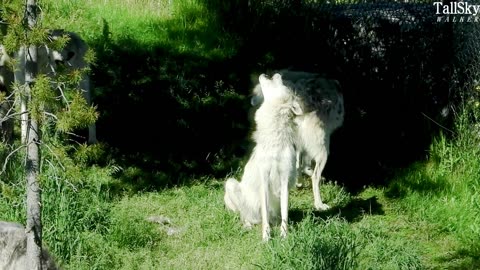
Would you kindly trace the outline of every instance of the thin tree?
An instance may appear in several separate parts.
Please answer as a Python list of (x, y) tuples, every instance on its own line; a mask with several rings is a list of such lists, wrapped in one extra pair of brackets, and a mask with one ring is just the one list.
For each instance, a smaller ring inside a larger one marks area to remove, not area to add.
[[(27, 146), (26, 174), (27, 190), (27, 214), (26, 224), (27, 246), (26, 253), (28, 260), (28, 269), (35, 270), (42, 268), (42, 232), (41, 209), (41, 190), (39, 184), (39, 168), (41, 155), (40, 148), (41, 135), (36, 115), (29, 115), (27, 122), (27, 136), (26, 140)], [(25, 63), (25, 97), (22, 101), (22, 107), (28, 108), (32, 95), (32, 89), (37, 71), (37, 46), (34, 44), (26, 44)], [(27, 26), (26, 33), (28, 36), (30, 30), (36, 26), (37, 18), (37, 5), (36, 0), (27, 0), (25, 11), (25, 23)]]
[[(49, 68), (55, 67), (48, 54), (50, 50), (61, 52), (70, 40), (70, 35), (52, 37), (52, 31), (46, 29), (41, 26), (41, 13), (36, 0), (25, 0), (25, 2), (15, 1), (1, 1), (0, 5), (7, 30), (2, 32), (1, 41), (8, 58), (0, 69), (10, 75), (15, 69), (15, 83), (5, 83), (5, 90), (0, 89), (0, 105), (4, 105), (7, 110), (0, 111), (0, 124), (8, 120), (21, 120), (21, 133), (20, 146), (8, 154), (2, 164), (0, 171), (0, 175), (4, 173), (10, 157), (20, 153), (19, 149), (26, 149), (25, 164), (26, 190), (26, 226), (25, 230), (27, 237), (26, 252), (28, 264), (25, 269), (33, 270), (42, 269), (43, 262), (42, 249), (41, 190), (39, 180), (41, 176), (41, 150), (43, 145), (48, 157), (48, 152), (53, 153), (61, 169), (66, 170), (61, 164), (61, 160), (52, 150), (51, 146), (53, 141), (57, 147), (61, 148), (68, 138), (58, 134), (70, 134), (78, 128), (85, 128), (95, 122), (98, 116), (94, 107), (89, 105), (79, 86), (89, 70), (88, 66), (94, 59), (94, 53), (89, 50), (84, 56), (87, 65), (72, 69), (65, 68), (48, 74), (40, 68), (38, 63), (48, 62)], [(12, 141), (12, 145), (17, 145), (16, 141)], [(57, 164), (50, 160), (48, 164)], [(13, 69), (8, 71), (7, 66)]]

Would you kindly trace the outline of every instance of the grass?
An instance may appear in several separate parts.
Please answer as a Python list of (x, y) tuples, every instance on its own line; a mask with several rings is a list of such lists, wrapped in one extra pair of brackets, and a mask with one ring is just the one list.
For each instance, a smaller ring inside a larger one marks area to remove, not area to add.
[[(444, 163), (418, 165), (407, 171), (387, 188), (367, 188), (356, 195), (351, 195), (342, 187), (334, 183), (329, 183), (322, 188), (325, 199), (333, 208), (328, 212), (312, 212), (313, 197), (310, 188), (292, 190), (290, 212), (290, 234), (286, 240), (279, 239), (278, 227), (274, 228), (274, 239), (268, 243), (262, 243), (259, 225), (250, 230), (243, 229), (237, 216), (225, 210), (223, 203), (223, 181), (219, 179), (198, 179), (189, 185), (155, 191), (111, 196), (108, 192), (118, 181), (103, 168), (91, 168), (83, 172), (84, 180), (70, 178), (71, 182), (50, 180), (44, 183), (44, 217), (46, 244), (67, 269), (440, 269), (476, 269), (478, 265), (478, 202), (474, 187), (452, 196), (450, 188), (435, 192), (410, 189), (408, 193), (392, 192), (400, 187), (410, 188), (409, 182), (400, 180), (417, 174), (437, 171)], [(20, 185), (10, 186), (17, 194), (8, 198), (2, 188), (1, 219), (23, 221), (23, 210), (10, 207), (21, 195), (22, 189)], [(453, 175), (461, 173), (455, 169), (445, 174)], [(149, 221), (152, 217), (166, 221), (161, 222)]]
[[(312, 211), (313, 195), (309, 187), (292, 191), (290, 199), (290, 229), (288, 239), (279, 239), (278, 227), (273, 228), (273, 241), (262, 243), (259, 225), (250, 230), (242, 228), (238, 216), (227, 211), (223, 204), (223, 182), (227, 174), (241, 175), (241, 162), (230, 156), (226, 157), (219, 151), (198, 153), (204, 163), (186, 160), (180, 165), (174, 158), (184, 158), (180, 155), (160, 161), (151, 156), (148, 148), (141, 149), (135, 158), (124, 160), (123, 152), (102, 145), (91, 148), (79, 147), (75, 154), (43, 150), (43, 216), (45, 243), (64, 269), (476, 269), (480, 268), (480, 165), (479, 140), (469, 119), (458, 117), (456, 136), (438, 136), (431, 145), (428, 161), (416, 163), (395, 173), (390, 182), (383, 186), (366, 186), (355, 194), (331, 180), (320, 189), (325, 200), (332, 208), (324, 212)], [(231, 139), (244, 140), (245, 127), (236, 127), (247, 121), (242, 116), (246, 110), (237, 104), (246, 101), (241, 91), (230, 86), (240, 78), (230, 78), (223, 71), (224, 65), (215, 66), (216, 61), (227, 61), (236, 54), (238, 40), (215, 23), (217, 18), (198, 1), (122, 1), (45, 1), (45, 24), (79, 32), (99, 54), (100, 62), (93, 74), (98, 91), (97, 100), (103, 106), (105, 123), (120, 118), (119, 125), (131, 142), (144, 143), (163, 156), (169, 155), (169, 145), (151, 146), (159, 135), (140, 132), (148, 129), (134, 125), (140, 119), (119, 117), (128, 105), (140, 114), (154, 113), (165, 128), (175, 128), (169, 144), (175, 144), (175, 138), (189, 131), (185, 137), (194, 142), (205, 136), (215, 136), (224, 149)], [(0, 180), (0, 220), (25, 222), (24, 186), (20, 158), (9, 163), (8, 175)], [(188, 121), (188, 117), (171, 120), (171, 116), (207, 114), (221, 128), (208, 128), (210, 123)], [(165, 169), (165, 162), (181, 171), (192, 167), (193, 174), (177, 175)], [(168, 81), (168, 87), (154, 88), (148, 78), (159, 78), (160, 82)], [(211, 166), (213, 173), (200, 174), (194, 167)], [(138, 56), (149, 60), (148, 65), (137, 65), (131, 60)], [(142, 111), (145, 104), (151, 99), (156, 108), (152, 111)], [(200, 134), (205, 126), (216, 134)], [(213, 149), (218, 145), (195, 145), (200, 148)], [(150, 94), (154, 91), (169, 92), (168, 96)], [(104, 124), (100, 126), (107, 135), (111, 126)], [(65, 169), (55, 165), (60, 155)], [(233, 130), (231, 135), (217, 130)], [(118, 103), (118, 107), (109, 107), (109, 103)], [(159, 118), (167, 112), (169, 117), (164, 119)]]
[[(450, 269), (475, 269), (478, 265), (478, 201), (475, 191), (479, 184), (470, 189), (466, 180), (460, 194), (457, 189), (453, 195), (451, 186), (438, 191), (414, 190), (404, 178), (438, 171), (445, 163), (418, 165), (407, 171), (387, 188), (367, 188), (356, 195), (351, 195), (340, 186), (332, 183), (323, 186), (322, 192), (333, 210), (321, 213), (312, 211), (312, 196), (310, 188), (294, 190), (291, 197), (290, 216), (291, 223), (289, 236), (286, 240), (278, 239), (278, 228), (274, 228), (274, 239), (266, 244), (261, 242), (260, 226), (245, 231), (237, 216), (225, 210), (223, 203), (223, 181), (219, 179), (198, 179), (191, 184), (152, 192), (121, 193), (114, 196), (108, 194), (119, 181), (107, 173), (108, 169), (92, 168), (81, 172), (85, 179), (56, 180), (52, 175), (43, 183), (44, 217), (46, 244), (67, 269), (436, 269), (446, 267)], [(11, 208), (14, 204), (21, 205), (22, 189), (21, 184), (9, 186), (13, 195), (7, 196), (6, 188), (2, 188), (1, 219), (23, 221), (23, 208)], [(161, 223), (148, 221), (153, 217), (169, 220)], [(444, 172), (447, 176), (461, 174), (458, 170)], [(397, 192), (398, 188), (409, 188), (408, 192)], [(447, 181), (448, 186), (456, 183)]]
[[(340, 186), (330, 183), (321, 188), (326, 200), (332, 206), (332, 210), (325, 213), (312, 212), (313, 197), (309, 188), (294, 190), (291, 197), (290, 219), (291, 223), (289, 237), (285, 240), (279, 239), (278, 227), (274, 227), (274, 239), (266, 244), (261, 242), (261, 233), (258, 225), (251, 230), (243, 229), (237, 216), (225, 210), (223, 202), (222, 180), (202, 179), (190, 185), (161, 190), (157, 192), (139, 192), (135, 194), (110, 197), (105, 193), (116, 179), (101, 179), (102, 172), (93, 170), (86, 173), (98, 178), (89, 182), (72, 183), (54, 182), (44, 186), (44, 217), (46, 244), (67, 269), (436, 269), (445, 266), (454, 269), (475, 269), (478, 265), (478, 234), (473, 229), (477, 221), (474, 213), (465, 213), (468, 205), (458, 200), (454, 206), (439, 199), (411, 194), (402, 198), (389, 198), (389, 189), (368, 188), (355, 196), (350, 195)], [(2, 219), (16, 220), (23, 215), (23, 211), (7, 207), (13, 202), (2, 199)], [(148, 221), (151, 217), (163, 218), (169, 221), (160, 223)], [(453, 206), (460, 210), (451, 212)], [(474, 196), (470, 195), (468, 200), (474, 200)]]
[[(124, 1), (120, 2), (114, 0), (96, 1), (65, 1), (45, 1), (45, 19), (44, 24), (52, 28), (63, 28), (80, 33), (88, 42), (98, 38), (98, 33), (104, 33), (108, 29), (108, 37), (113, 41), (128, 39), (133, 39), (143, 47), (166, 46), (171, 47), (171, 52), (177, 54), (181, 53), (192, 54), (204, 57), (219, 58), (234, 55), (235, 47), (234, 40), (223, 32), (214, 21), (216, 20), (215, 15), (197, 0), (177, 1), (162, 0), (158, 1)], [(70, 14), (73, 16), (66, 16), (62, 14)]]

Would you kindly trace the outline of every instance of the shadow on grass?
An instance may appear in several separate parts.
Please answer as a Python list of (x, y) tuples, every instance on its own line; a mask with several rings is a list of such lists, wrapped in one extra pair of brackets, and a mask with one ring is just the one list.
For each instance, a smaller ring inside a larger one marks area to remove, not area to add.
[[(339, 217), (344, 219), (348, 222), (356, 222), (360, 220), (363, 216), (368, 215), (383, 215), (384, 211), (376, 196), (370, 197), (372, 198), (364, 199), (356, 198), (352, 200), (344, 206), (337, 207), (333, 207), (325, 211), (314, 211), (313, 216), (318, 219), (322, 219), (324, 220), (333, 217)], [(302, 221), (306, 217), (311, 215), (311, 210), (306, 211), (301, 209), (291, 209), (289, 212), (289, 219), (294, 223), (298, 223)]]
[[(437, 259), (437, 261), (449, 269), (456, 270), (473, 270), (480, 269), (480, 256), (478, 253), (474, 252), (470, 249), (465, 248), (443, 256)], [(476, 250), (478, 252), (478, 246)]]
[[(93, 41), (91, 46), (97, 53), (97, 65), (93, 68), (92, 75), (95, 91), (94, 102), (101, 113), (97, 125), (99, 140), (106, 143), (110, 148), (110, 156), (123, 170), (116, 175), (127, 185), (137, 190), (160, 188), (184, 183), (193, 177), (208, 175), (215, 177), (223, 177), (237, 168), (248, 146), (247, 136), (250, 128), (246, 113), (249, 109), (248, 92), (250, 85), (248, 76), (243, 76), (242, 70), (232, 71), (225, 67), (238, 66), (238, 58), (220, 54), (214, 47), (226, 44), (217, 44), (216, 39), (203, 31), (185, 30), (168, 27), (168, 35), (172, 42), (166, 43), (144, 44), (133, 37), (125, 37), (114, 41), (110, 39), (108, 24), (104, 24), (104, 35)], [(205, 53), (195, 48), (194, 44), (200, 47), (206, 46)], [(163, 29), (164, 25), (159, 24), (151, 27)]]
[(408, 168), (398, 171), (389, 185), (385, 193), (386, 196), (390, 198), (403, 198), (413, 192), (415, 192), (426, 195), (431, 194), (440, 194), (447, 191), (451, 188), (448, 180), (446, 176), (436, 175), (432, 175), (432, 169), (428, 167), (433, 165), (423, 162), (417, 162)]
[[(291, 8), (286, 6), (279, 15), (268, 9), (262, 10), (263, 14), (255, 14), (251, 24), (240, 25), (242, 29), (230, 30), (214, 14), (211, 21), (194, 10), (182, 15), (182, 22), (153, 23), (146, 26), (167, 37), (163, 42), (145, 45), (134, 37), (125, 37), (112, 41), (107, 24), (103, 35), (91, 43), (99, 58), (91, 76), (96, 90), (94, 101), (101, 113), (98, 123), (98, 138), (112, 147), (113, 158), (125, 171), (119, 174), (122, 181), (140, 190), (188, 183), (189, 179), (208, 176), (220, 179), (237, 170), (251, 146), (248, 136), (252, 128), (248, 115), (250, 110), (249, 93), (252, 86), (250, 74), (288, 67), (324, 74), (338, 79), (343, 87), (346, 110), (344, 126), (333, 134), (329, 159), (325, 171), (325, 177), (336, 179), (347, 187), (358, 189), (373, 183), (385, 186), (389, 172), (424, 157), (437, 126), (423, 116), (420, 112), (439, 121), (439, 112), (447, 105), (450, 85), (450, 62), (447, 56), (451, 54), (450, 39), (442, 24), (420, 25), (404, 35), (405, 29), (395, 23), (379, 22), (359, 13), (353, 17), (346, 17), (340, 5), (335, 14), (315, 9), (302, 9), (292, 18)], [(365, 27), (357, 25), (356, 19), (364, 20)], [(199, 17), (203, 22), (194, 27)]]

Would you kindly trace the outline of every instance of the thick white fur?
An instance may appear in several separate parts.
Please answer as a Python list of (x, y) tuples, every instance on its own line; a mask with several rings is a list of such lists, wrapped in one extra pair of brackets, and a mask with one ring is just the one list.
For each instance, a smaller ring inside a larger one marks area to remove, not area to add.
[[(279, 72), (282, 74), (283, 81), (295, 94), (305, 113), (295, 118), (295, 122), (298, 126), (297, 157), (296, 167), (298, 171), (302, 171), (311, 176), (314, 199), (314, 207), (318, 210), (325, 210), (330, 207), (322, 201), (319, 188), (322, 173), (328, 158), (329, 152), (331, 134), (339, 127), (343, 124), (344, 116), (344, 103), (342, 94), (338, 90), (338, 82), (320, 77), (318, 74), (312, 73), (283, 70)], [(255, 106), (263, 102), (264, 98), (263, 87), (259, 84), (253, 90), (253, 96), (251, 102)], [(313, 159), (315, 166), (313, 172), (310, 166)]]
[(299, 140), (296, 137), (298, 133), (294, 121), (294, 116), (303, 113), (290, 90), (282, 82), (281, 75), (275, 74), (271, 80), (266, 78), (263, 74), (258, 77), (263, 90), (264, 101), (255, 113), (256, 129), (253, 135), (253, 139), (256, 144), (248, 162), (245, 167), (241, 183), (232, 177), (226, 181), (224, 198), (226, 206), (233, 211), (238, 212), (245, 226), (249, 227), (253, 224), (262, 223), (262, 238), (267, 241), (270, 237), (270, 223), (278, 222), (279, 213), (281, 217), (281, 237), (287, 236), (288, 211), (288, 190), (294, 186), (296, 175), (296, 157), (295, 142)]

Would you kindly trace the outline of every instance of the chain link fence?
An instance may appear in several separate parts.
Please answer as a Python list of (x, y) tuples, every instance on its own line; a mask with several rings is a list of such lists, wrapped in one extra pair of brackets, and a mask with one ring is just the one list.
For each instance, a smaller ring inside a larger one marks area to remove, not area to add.
[(301, 70), (318, 72), (339, 80), (344, 92), (346, 107), (346, 118), (343, 128), (333, 135), (331, 156), (325, 172), (334, 178), (357, 183), (383, 181), (392, 168), (402, 167), (427, 156), (432, 137), (441, 132), (448, 135), (454, 133), (453, 124), (455, 114), (466, 97), (475, 98), (478, 93), (476, 89), (479, 77), (480, 21), (474, 13), (476, 3), (469, 2), (461, 8), (457, 2), (409, 1), (314, 1), (273, 0), (269, 1), (233, 1), (227, 8), (233, 8), (244, 17), (224, 18), (233, 30), (241, 34), (245, 39), (244, 54), (257, 61), (252, 69), (261, 72), (288, 67)]

